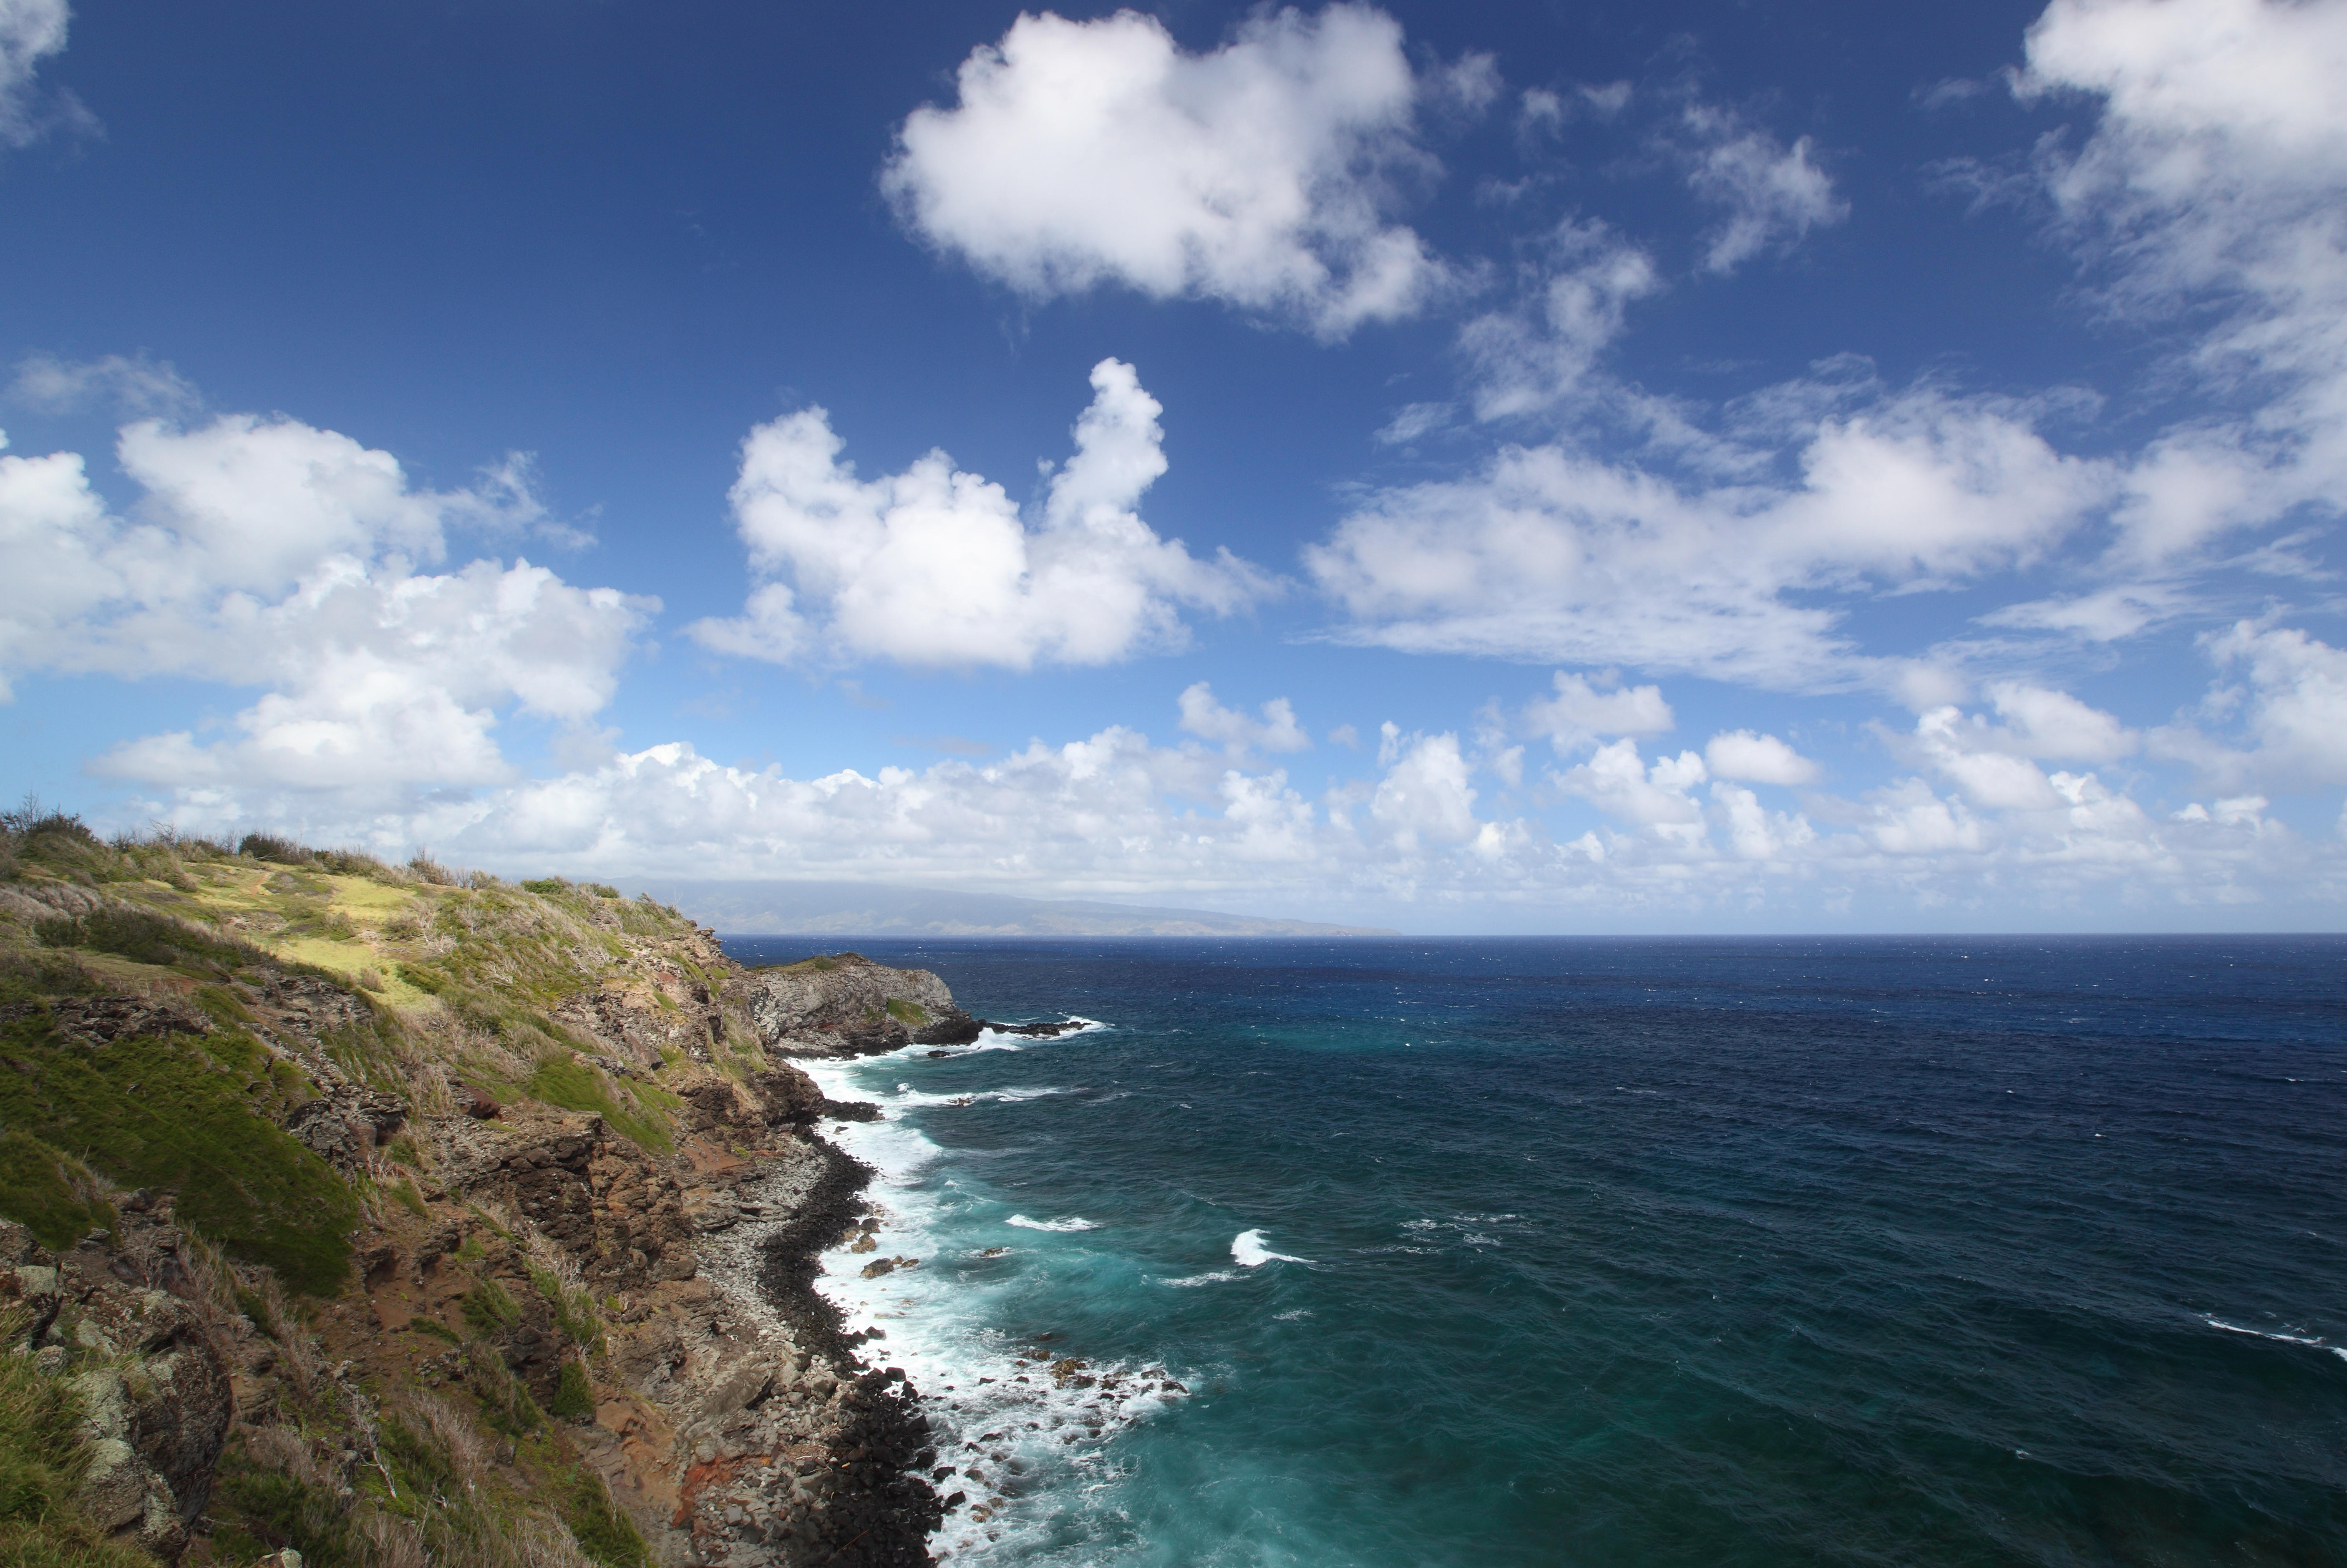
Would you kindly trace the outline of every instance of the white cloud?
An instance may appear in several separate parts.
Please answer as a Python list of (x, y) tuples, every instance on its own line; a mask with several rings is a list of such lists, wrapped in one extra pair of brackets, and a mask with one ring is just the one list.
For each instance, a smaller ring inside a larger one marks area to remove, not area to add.
[(2055, 806), (2059, 800), (2045, 772), (2025, 756), (2004, 750), (1978, 719), (1952, 705), (1930, 711), (1918, 718), (1909, 752), (1956, 784), (1973, 804), (1993, 809), (2043, 810)]
[(1224, 746), (1235, 753), (1256, 750), (1272, 753), (1289, 753), (1310, 749), (1312, 743), (1296, 720), (1288, 698), (1279, 697), (1261, 704), (1261, 720), (1252, 719), (1241, 712), (1223, 707), (1214, 697), (1209, 682), (1198, 682), (1183, 691), (1178, 699), (1183, 731)]
[(1299, 320), (1324, 336), (1341, 337), (1359, 323), (1413, 314), (1440, 278), (1418, 234), (1385, 217), (1394, 178), (1420, 178), (1432, 165), (1412, 138), (1419, 92), (1396, 21), (1368, 6), (1336, 4), (1311, 16), (1292, 9), (1255, 12), (1220, 49), (1187, 55), (1157, 19), (1129, 9), (1089, 22), (1023, 14), (997, 44), (975, 50), (958, 71), (958, 104), (918, 108), (905, 122), (881, 183), (909, 226), (928, 241), (1033, 299), (1082, 291), (1112, 281), (1155, 298), (1200, 297)]
[(1707, 238), (1704, 264), (1706, 271), (1724, 275), (1764, 251), (1790, 249), (1814, 228), (1835, 225), (1848, 217), (1848, 204), (1835, 193), (1829, 176), (1813, 161), (1811, 139), (1803, 136), (1788, 149), (1767, 132), (1747, 128), (1735, 116), (1716, 107), (1697, 104), (1685, 109), (1682, 127), (1691, 144), (1686, 151), (1688, 185), (1699, 199), (1726, 210), (1727, 216)]
[(2243, 620), (2202, 641), (2204, 649), (2222, 671), (2240, 673), (2246, 683), (2218, 686), (2206, 706), (2211, 717), (2238, 719), (2239, 738), (2230, 743), (2189, 723), (2169, 726), (2152, 735), (2155, 753), (2191, 764), (2216, 787), (2237, 790), (2252, 784), (2281, 792), (2347, 783), (2347, 653), (2294, 628), (2267, 628)]
[(1652, 829), (1661, 837), (1690, 845), (1706, 837), (1702, 809), (1687, 792), (1707, 778), (1705, 761), (1691, 750), (1656, 759), (1650, 768), (1643, 764), (1635, 741), (1626, 738), (1601, 747), (1586, 762), (1555, 775), (1556, 785), (1567, 794), (1586, 799), (1614, 818)]
[(1304, 557), (1313, 577), (1350, 618), (1339, 639), (1402, 649), (1686, 671), (1782, 689), (1819, 689), (1895, 679), (1899, 669), (1869, 661), (1836, 630), (1841, 613), (1822, 597), (1954, 586), (2041, 559), (2110, 497), (2112, 477), (2105, 466), (2061, 456), (2030, 427), (2021, 409), (1919, 391), (1815, 424), (1800, 453), (1800, 482), (1685, 487), (1627, 464), (1596, 460), (1560, 444), (1508, 447), (1470, 477), (1377, 491)]
[(1381, 445), (1406, 446), (1444, 428), (1450, 423), (1454, 411), (1450, 404), (1437, 402), (1421, 402), (1403, 405), (1387, 424), (1373, 434), (1372, 439)]
[(1710, 792), (1727, 835), (1729, 851), (1739, 859), (1750, 861), (1775, 861), (1816, 841), (1817, 834), (1804, 815), (1767, 811), (1752, 790), (1727, 783), (1715, 783)]
[[(2347, 843), (2299, 838), (2248, 795), (2154, 822), (2129, 796), (2087, 774), (2055, 773), (2010, 807), (1904, 777), (1854, 802), (1811, 794), (1803, 814), (1768, 812), (1747, 787), (1706, 780), (1706, 763), (1691, 752), (1645, 761), (1627, 738), (1603, 749), (1563, 780), (1617, 822), (1560, 843), (1535, 818), (1477, 815), (1470, 766), (1454, 734), (1390, 732), (1375, 768), (1307, 799), (1279, 768), (1253, 767), (1114, 726), (1065, 745), (1036, 743), (1001, 759), (805, 778), (717, 764), (680, 743), (616, 755), (557, 777), (409, 795), (387, 807), (381, 790), (289, 792), (205, 764), (133, 812), (211, 831), (256, 824), (399, 854), (425, 843), (446, 858), (528, 875), (819, 878), (1286, 910), (1317, 917), (1478, 929), (1676, 926), (1716, 929), (1725, 921), (1797, 919), (1849, 928), (1855, 907), (1879, 929), (1939, 919), (1969, 929), (2024, 909), (2045, 923), (2162, 923), (2205, 929), (2212, 904), (2316, 910), (2347, 894)], [(265, 723), (238, 744), (268, 744)]]
[(1273, 580), (1224, 549), (1210, 562), (1193, 558), (1180, 541), (1161, 539), (1135, 512), (1143, 493), (1165, 468), (1157, 402), (1142, 388), (1131, 365), (1108, 358), (1092, 371), (1094, 397), (1074, 428), (1076, 453), (1052, 478), (1039, 526), (1030, 528), (1001, 485), (955, 468), (944, 451), (933, 451), (897, 475), (859, 481), (822, 408), (811, 408), (756, 427), (743, 444), (742, 471), (730, 497), (753, 571), (772, 579), (751, 594), (743, 618), (697, 622), (691, 634), (713, 650), (779, 661), (882, 657), (914, 665), (1031, 667), (1037, 663), (1102, 664), (1184, 642), (1184, 607), (1231, 614), (1275, 590)]
[(1546, 735), (1560, 753), (1602, 737), (1646, 736), (1667, 733), (1676, 726), (1675, 713), (1655, 685), (1598, 689), (1582, 675), (1560, 671), (1553, 675), (1553, 696), (1531, 701), (1524, 709), (1524, 723), (1533, 733)]
[(415, 488), (391, 455), (290, 420), (230, 415), (190, 431), (149, 420), (123, 427), (117, 455), (144, 493), (132, 518), (112, 516), (92, 490), (80, 456), (0, 456), (0, 530), (13, 569), (0, 579), (0, 676), (39, 671), (183, 676), (267, 689), (232, 724), (241, 737), (207, 745), (187, 732), (126, 743), (97, 764), (104, 774), (145, 782), (333, 792), (391, 807), (411, 785), (492, 783), (510, 775), (489, 733), (507, 709), (579, 724), (608, 703), (633, 636), (657, 601), (568, 585), (542, 568), (478, 559), (447, 574), (418, 573), (415, 564), (445, 554), (447, 532), (537, 510), (534, 497), (513, 498), (510, 465), (485, 489), (440, 492)]
[(1624, 331), (1630, 304), (1659, 290), (1661, 282), (1649, 255), (1601, 222), (1568, 220), (1557, 227), (1519, 281), (1522, 297), (1513, 306), (1478, 316), (1460, 330), (1459, 346), (1469, 364), (1476, 417), (1489, 421), (1532, 413), (1588, 390), (1612, 390), (1610, 383), (1592, 384), (1600, 360)]
[(1478, 792), (1468, 785), (1469, 771), (1454, 733), (1413, 736), (1401, 745), (1370, 799), (1369, 814), (1404, 853), (1413, 853), (1423, 845), (1456, 845), (1473, 839), (1481, 827), (1471, 809)]
[(1789, 786), (1813, 783), (1819, 775), (1819, 765), (1774, 735), (1739, 730), (1716, 734), (1706, 745), (1705, 757), (1709, 773), (1717, 778), (1747, 781)]
[(2140, 581), (2070, 596), (2025, 601), (2005, 606), (1979, 619), (1986, 626), (2065, 633), (2093, 641), (2111, 641), (2129, 638), (2175, 619), (2191, 601), (2182, 586), (2171, 582)]
[(2027, 35), (2027, 67), (2015, 82), (2024, 97), (2080, 91), (2100, 98), (2101, 120), (2079, 153), (2049, 160), (2045, 177), (2066, 231), (2099, 267), (2107, 305), (2121, 317), (2193, 324), (2178, 368), (2198, 388), (2249, 405), (2246, 415), (2206, 417), (2155, 441), (2136, 467), (2117, 558), (2140, 566), (2192, 553), (2228, 530), (2263, 522), (2307, 501), (2333, 509), (2347, 472), (2347, 226), (2337, 194), (2347, 179), (2347, 106), (2336, 86), (2347, 74), (2347, 6), (2260, 0), (2054, 0)]
[(1992, 682), (1984, 689), (1993, 707), (2008, 723), (2000, 740), (2016, 753), (2037, 758), (2106, 763), (2132, 754), (2139, 746), (2139, 737), (2109, 712), (2094, 708), (2065, 692), (2011, 680)]
[(36, 139), (58, 120), (89, 126), (95, 122), (70, 95), (59, 95), (56, 108), (44, 115), (33, 81), (42, 60), (63, 52), (67, 45), (71, 9), (66, 0), (0, 0), (0, 145), (25, 146)]
[(92, 361), (68, 361), (36, 353), (20, 361), (6, 396), (10, 402), (47, 413), (69, 412), (95, 405), (107, 406), (127, 415), (187, 415), (200, 407), (202, 400), (196, 388), (170, 365), (140, 355), (108, 355)]

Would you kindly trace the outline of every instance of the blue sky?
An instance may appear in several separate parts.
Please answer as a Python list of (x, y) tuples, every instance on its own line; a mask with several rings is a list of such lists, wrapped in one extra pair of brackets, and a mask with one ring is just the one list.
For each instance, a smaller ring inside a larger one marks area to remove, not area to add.
[(2337, 928), (2347, 887), (2347, 671), (2334, 557), (2347, 451), (2347, 4), (2087, 0), (1898, 15), (1859, 5), (1083, 9), (512, 3), (320, 6), (0, 2), (0, 559), (1, 780), (112, 826), (260, 827), (523, 873), (847, 879), (1220, 907), (1441, 930)]

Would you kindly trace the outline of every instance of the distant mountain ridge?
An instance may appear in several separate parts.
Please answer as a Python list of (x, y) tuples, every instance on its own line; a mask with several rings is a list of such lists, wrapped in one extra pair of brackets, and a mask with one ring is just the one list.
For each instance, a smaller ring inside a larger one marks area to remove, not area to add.
[(1230, 915), (1207, 911), (827, 881), (657, 881), (623, 883), (629, 894), (643, 892), (690, 915), (696, 922), (731, 935), (884, 936), (923, 937), (1047, 936), (1358, 937), (1401, 935), (1393, 929)]

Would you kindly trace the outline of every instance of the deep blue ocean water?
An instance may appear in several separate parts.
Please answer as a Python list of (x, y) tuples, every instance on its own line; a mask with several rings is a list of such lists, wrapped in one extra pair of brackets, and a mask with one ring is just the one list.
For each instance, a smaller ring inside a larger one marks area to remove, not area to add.
[[(857, 943), (876, 959), (937, 970), (970, 1010), (1003, 1021), (1080, 1015), (1102, 1026), (1067, 1036), (821, 1069), (833, 1091), (880, 1101), (889, 1119), (839, 1136), (879, 1169), (877, 1251), (831, 1255), (826, 1290), (928, 1396), (964, 1502), (935, 1543), (947, 1561), (1067, 1564), (2347, 1564), (2347, 939), (1440, 940)], [(805, 940), (731, 938), (727, 949), (750, 963), (805, 956)], [(874, 1260), (919, 1259), (866, 1280)]]

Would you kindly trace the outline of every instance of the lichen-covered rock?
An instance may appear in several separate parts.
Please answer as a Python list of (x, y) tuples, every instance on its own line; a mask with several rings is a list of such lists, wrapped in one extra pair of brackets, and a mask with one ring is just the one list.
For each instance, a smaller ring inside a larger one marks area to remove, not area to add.
[(0, 1221), (0, 1296), (31, 1308), (21, 1322), (22, 1345), (44, 1368), (69, 1379), (81, 1405), (90, 1462), (76, 1501), (99, 1527), (168, 1561), (176, 1561), (210, 1498), (212, 1477), (234, 1413), (229, 1360), (188, 1298), (192, 1277), (177, 1257), (183, 1240), (163, 1208), (155, 1214), (124, 1213), (114, 1239), (102, 1233), (58, 1255), (46, 1253), (20, 1225)]

